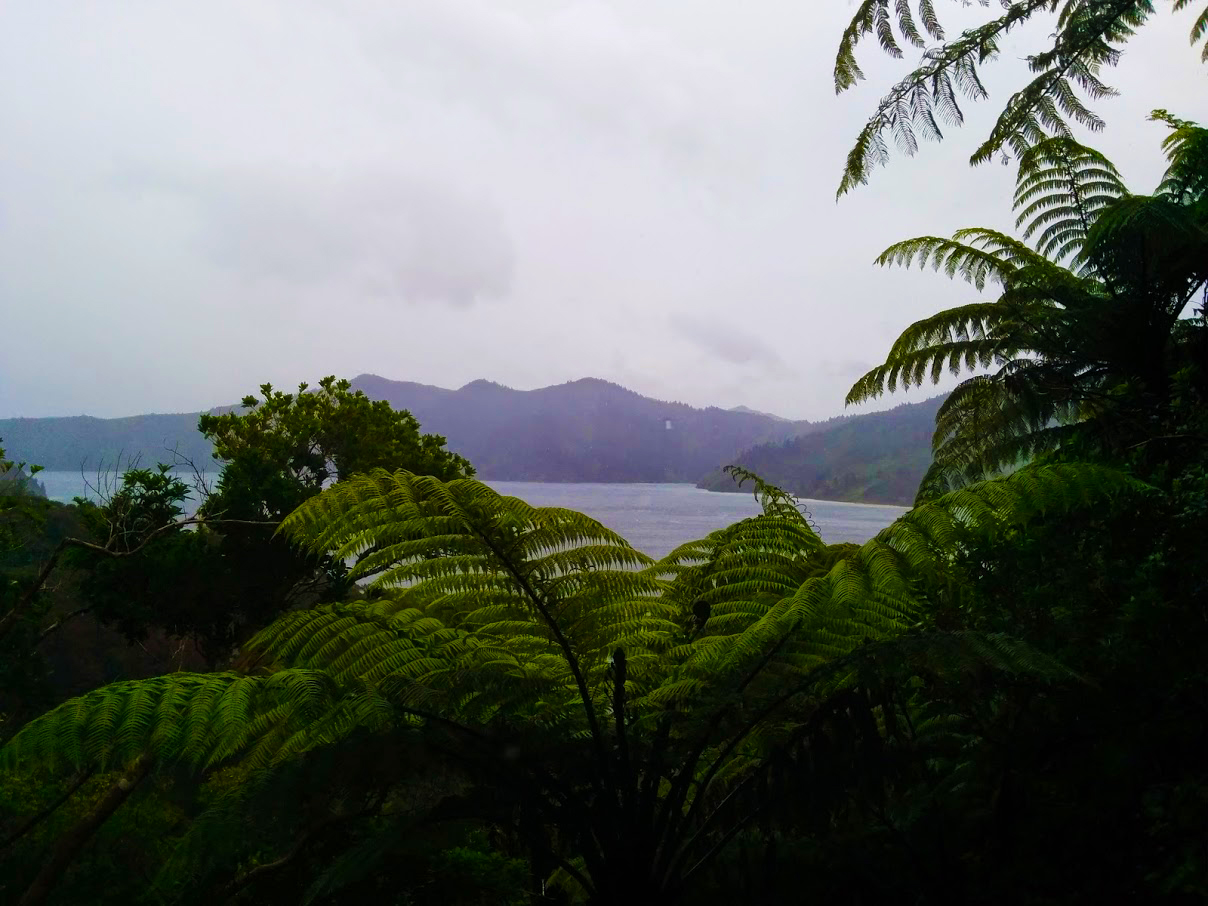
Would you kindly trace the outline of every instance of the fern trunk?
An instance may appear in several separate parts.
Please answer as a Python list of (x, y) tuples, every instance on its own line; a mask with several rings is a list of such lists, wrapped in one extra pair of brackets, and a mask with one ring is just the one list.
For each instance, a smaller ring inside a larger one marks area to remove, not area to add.
[(151, 765), (150, 759), (143, 757), (111, 787), (98, 804), (64, 833), (55, 844), (49, 858), (20, 900), (18, 906), (40, 906), (47, 901), (55, 884), (99, 828), (129, 797), (134, 790), (150, 771)]
[(679, 901), (679, 897), (664, 890), (654, 882), (640, 875), (617, 876), (589, 901), (590, 906), (672, 906)]
[(589, 901), (590, 906), (671, 906), (679, 901), (679, 896), (671, 890), (654, 867), (656, 855), (653, 848), (644, 844), (640, 832), (634, 831), (629, 839), (619, 839), (612, 841), (611, 851), (592, 875), (594, 891)]

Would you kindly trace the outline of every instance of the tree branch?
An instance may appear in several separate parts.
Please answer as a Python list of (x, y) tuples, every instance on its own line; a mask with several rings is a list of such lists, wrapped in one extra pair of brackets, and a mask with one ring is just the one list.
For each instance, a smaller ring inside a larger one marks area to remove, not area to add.
[(90, 605), (71, 611), (40, 631), (34, 644), (39, 645), (49, 635), (77, 617), (92, 612), (94, 605)]
[(278, 858), (269, 862), (259, 864), (238, 875), (221, 890), (220, 896), (228, 902), (246, 887), (265, 875), (271, 874), (287, 866), (303, 852), (310, 842), (333, 827), (374, 814), (380, 809), (381, 802), (379, 799), (367, 807), (356, 812), (343, 815), (329, 815), (317, 822), (300, 836), (291, 849)]

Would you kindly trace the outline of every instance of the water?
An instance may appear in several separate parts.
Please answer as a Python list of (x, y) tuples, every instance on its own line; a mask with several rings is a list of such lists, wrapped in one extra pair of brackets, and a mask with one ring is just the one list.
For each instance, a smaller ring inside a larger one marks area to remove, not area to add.
[[(113, 473), (43, 470), (34, 477), (45, 486), (48, 499), (69, 504), (77, 497), (95, 500), (105, 498), (116, 489), (119, 483)], [(184, 505), (186, 515), (192, 515), (200, 503), (200, 499), (195, 490)], [(193, 471), (178, 471), (174, 473), (192, 489), (196, 485)], [(217, 482), (218, 472), (202, 473), (202, 479), (210, 486)]]
[[(703, 490), (688, 484), (627, 484), (507, 482), (487, 481), (489, 485), (501, 493), (518, 497), (536, 506), (558, 506), (577, 510), (591, 516), (623, 536), (636, 548), (653, 557), (661, 557), (682, 543), (703, 537), (711, 532), (758, 513), (759, 505), (750, 493), (722, 493)], [(907, 510), (901, 507), (807, 500), (805, 504), (823, 539), (829, 543), (866, 541)]]
[[(680, 544), (760, 512), (752, 494), (708, 492), (687, 484), (652, 484), (554, 483), (488, 481), (490, 486), (503, 494), (518, 497), (534, 505), (565, 507), (583, 512), (625, 537), (634, 547), (654, 557), (661, 557)], [(866, 541), (906, 510), (900, 507), (809, 500), (804, 502), (816, 526), (827, 543)], [(36, 477), (43, 482), (51, 499), (69, 503), (76, 496), (95, 496), (96, 476), (64, 471), (43, 471)], [(192, 474), (181, 473), (182, 479), (192, 485)], [(217, 476), (211, 473), (205, 477), (212, 483)]]

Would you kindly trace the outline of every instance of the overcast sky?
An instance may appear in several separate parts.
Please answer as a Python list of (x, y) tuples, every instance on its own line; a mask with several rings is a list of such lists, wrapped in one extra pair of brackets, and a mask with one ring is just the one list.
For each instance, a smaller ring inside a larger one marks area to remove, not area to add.
[[(974, 225), (1009, 227), (1013, 169), (995, 164), (972, 170), (965, 163), (1014, 84), (1036, 31), (1007, 43), (1004, 64), (986, 70), (995, 98), (970, 110), (969, 126), (876, 174), (872, 184), (835, 203), (843, 158), (878, 97), (905, 71), (870, 46), (862, 60), (869, 82), (836, 98), (830, 76), (836, 42), (855, 5), (849, 0), (511, 0), (101, 2), (5, 0), (0, 27), (0, 416), (189, 411), (235, 400), (267, 380), (279, 385), (363, 372), (451, 387), (482, 377), (525, 389), (596, 375), (649, 395), (701, 405), (746, 405), (795, 417), (823, 418), (840, 412), (845, 391), (911, 320), (976, 295), (929, 272), (880, 271), (872, 259), (894, 240)], [(1208, 119), (1208, 70), (1186, 43), (1196, 8), (1178, 16), (1163, 10), (1132, 44), (1112, 80), (1124, 96), (1100, 107), (1110, 126), (1096, 141), (1139, 192), (1151, 189), (1161, 169), (1160, 128), (1143, 118), (1156, 105), (1188, 118)]]

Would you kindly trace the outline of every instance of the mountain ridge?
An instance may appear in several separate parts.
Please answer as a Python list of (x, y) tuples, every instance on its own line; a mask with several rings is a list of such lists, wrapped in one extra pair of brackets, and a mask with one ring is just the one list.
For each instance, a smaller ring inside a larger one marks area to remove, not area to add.
[[(680, 402), (653, 399), (607, 379), (589, 377), (522, 391), (482, 377), (455, 389), (364, 373), (351, 380), (354, 388), (414, 414), (424, 431), (444, 436), (451, 447), (472, 460), (482, 477), (500, 480), (589, 481), (695, 481), (720, 461), (753, 444), (812, 430), (814, 424), (751, 411), (732, 412), (715, 406), (696, 407)], [(109, 419), (86, 415), (0, 419), (0, 437), (23, 458), (56, 470), (93, 469), (136, 459), (145, 464), (178, 456), (203, 468), (211, 465), (212, 446), (195, 430), (199, 412), (137, 414)], [(207, 411), (228, 411), (237, 406), (225, 405)]]
[[(755, 473), (764, 480), (802, 498), (910, 506), (931, 460), (931, 441), (936, 413), (946, 396), (940, 395), (917, 402), (903, 403), (891, 409), (854, 416), (827, 429), (771, 443), (760, 444), (741, 452), (734, 463)], [(718, 468), (701, 479), (696, 486), (715, 491), (748, 491)]]
[(369, 396), (411, 411), (426, 430), (445, 436), (450, 447), (470, 459), (483, 478), (502, 480), (638, 482), (694, 482), (718, 464), (755, 443), (783, 439), (813, 430), (811, 421), (787, 422), (762, 414), (732, 412), (716, 407), (697, 408), (678, 401), (657, 400), (610, 381), (589, 377), (529, 390), (517, 390), (481, 378), (455, 391), (388, 379), (376, 374), (361, 374), (351, 382)]
[[(362, 373), (351, 381), (355, 388), (414, 414), (424, 431), (444, 436), (450, 448), (470, 459), (483, 479), (558, 482), (684, 482), (715, 490), (733, 490), (731, 479), (718, 480), (720, 466), (733, 462), (761, 471), (755, 464), (765, 462), (768, 481), (784, 475), (786, 488), (802, 495), (860, 502), (908, 502), (910, 476), (924, 468), (930, 457), (930, 421), (924, 439), (920, 421), (899, 438), (901, 424), (886, 431), (869, 427), (881, 413), (837, 416), (824, 422), (795, 421), (744, 407), (697, 406), (647, 397), (612, 381), (590, 377), (523, 391), (481, 378), (454, 389)], [(212, 467), (212, 447), (196, 430), (199, 412), (134, 415), (109, 420), (88, 416), (0, 419), (0, 434), (11, 454), (54, 470), (113, 468), (120, 456), (122, 467), (135, 457), (145, 465), (177, 457), (203, 468)], [(227, 411), (234, 407), (220, 406), (208, 411)]]

